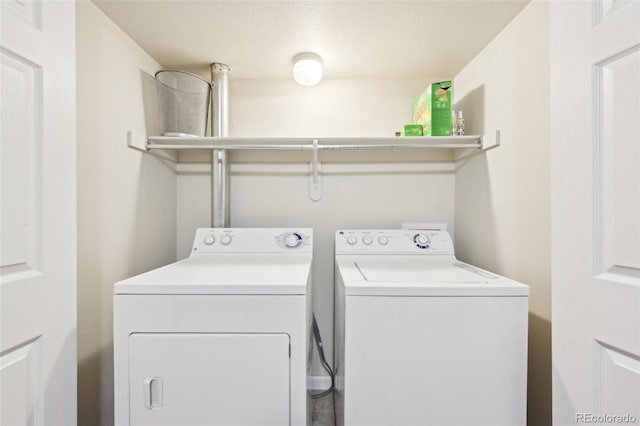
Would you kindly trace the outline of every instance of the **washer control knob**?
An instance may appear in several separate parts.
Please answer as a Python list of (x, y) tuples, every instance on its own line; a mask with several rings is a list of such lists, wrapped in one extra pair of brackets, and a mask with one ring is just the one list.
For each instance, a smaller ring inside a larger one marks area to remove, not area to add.
[(213, 235), (209, 235), (204, 238), (204, 244), (208, 245), (212, 245), (215, 241), (215, 237)]
[(379, 244), (384, 246), (388, 244), (389, 240), (388, 237), (384, 236), (380, 236), (379, 238), (378, 236), (378, 242)]
[(291, 233), (287, 235), (286, 235), (284, 239), (284, 245), (288, 248), (295, 248), (301, 245), (302, 243), (302, 236), (296, 233)]
[(366, 245), (371, 245), (373, 242), (372, 236), (366, 235), (364, 237), (363, 235), (362, 242)]
[(357, 237), (350, 235), (346, 240), (348, 244), (352, 246), (356, 244), (357, 242)]
[(231, 243), (232, 239), (231, 236), (227, 235), (223, 235), (220, 239), (220, 243), (223, 245), (227, 245)]

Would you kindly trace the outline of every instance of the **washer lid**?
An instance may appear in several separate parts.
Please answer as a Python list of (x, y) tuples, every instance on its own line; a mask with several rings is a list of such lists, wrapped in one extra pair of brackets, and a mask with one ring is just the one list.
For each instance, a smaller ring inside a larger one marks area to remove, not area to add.
[(463, 267), (461, 263), (448, 260), (432, 260), (428, 262), (408, 258), (390, 259), (375, 261), (371, 259), (364, 259), (354, 262), (365, 281), (373, 282), (397, 282), (448, 283), (465, 283), (486, 284), (488, 279), (498, 279), (496, 275), (484, 273), (484, 276), (474, 272), (468, 268)]
[(311, 255), (302, 253), (284, 256), (264, 254), (220, 254), (189, 258), (116, 283), (114, 287), (114, 294), (164, 294), (168, 295), (211, 294), (263, 294), (267, 295), (306, 294), (307, 283), (310, 277)]
[(526, 296), (530, 293), (526, 285), (483, 270), (459, 261), (453, 256), (374, 256), (337, 256), (336, 260), (345, 290), (346, 295), (393, 296)]

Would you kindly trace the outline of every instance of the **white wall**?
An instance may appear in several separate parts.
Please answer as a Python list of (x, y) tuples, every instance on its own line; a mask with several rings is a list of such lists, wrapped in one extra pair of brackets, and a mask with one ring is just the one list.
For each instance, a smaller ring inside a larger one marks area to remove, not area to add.
[(502, 146), (462, 164), (456, 174), (455, 213), (457, 254), (460, 258), (530, 285), (529, 392), (529, 425), (551, 425), (551, 388), (550, 341), (551, 337), (550, 264), (550, 159), (549, 120), (550, 92), (548, 3), (534, 0), (478, 55), (454, 79), (454, 101), (464, 110), (468, 133), (485, 133), (491, 140), (496, 129), (501, 129)]
[[(333, 238), (336, 230), (347, 228), (398, 228), (402, 222), (440, 221), (453, 227), (454, 176), (451, 170), (451, 156), (440, 152), (354, 152), (321, 153), (323, 195), (318, 203), (309, 199), (309, 169), (310, 153), (233, 153), (231, 175), (231, 225), (236, 227), (305, 226), (314, 228), (315, 234), (313, 281), (314, 308), (318, 316), (328, 358), (332, 360), (333, 278)], [(304, 88), (291, 81), (232, 80), (230, 88), (230, 133), (234, 136), (391, 136), (411, 119), (411, 103), (434, 77), (409, 80), (326, 80), (314, 87)], [(178, 226), (177, 237), (178, 257), (187, 257), (196, 227), (210, 225), (210, 181), (208, 164), (193, 164), (199, 161), (208, 161), (208, 155), (181, 153), (178, 180)], [(323, 374), (316, 365), (315, 374)]]
[(126, 147), (127, 130), (140, 137), (154, 130), (154, 123), (144, 115), (143, 93), (154, 96), (154, 86), (147, 86), (159, 65), (143, 51), (91, 3), (83, 1), (77, 3), (77, 107), (78, 253), (78, 425), (113, 425), (112, 296), (114, 282), (175, 260), (176, 192), (176, 177), (171, 164)]

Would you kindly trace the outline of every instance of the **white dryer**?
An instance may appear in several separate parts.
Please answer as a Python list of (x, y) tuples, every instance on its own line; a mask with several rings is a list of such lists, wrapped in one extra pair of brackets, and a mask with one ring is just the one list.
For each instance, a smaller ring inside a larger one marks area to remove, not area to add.
[(338, 424), (352, 426), (486, 425), (525, 426), (526, 419), (528, 286), (455, 260), (452, 239), (446, 231), (375, 230), (337, 231), (335, 238), (336, 262), (334, 367), (336, 371), (336, 407)]
[(160, 425), (241, 425), (310, 425), (310, 404), (306, 384), (311, 320), (311, 297), (312, 229), (222, 229), (197, 229), (191, 255), (186, 259), (117, 283), (114, 288), (115, 425)]

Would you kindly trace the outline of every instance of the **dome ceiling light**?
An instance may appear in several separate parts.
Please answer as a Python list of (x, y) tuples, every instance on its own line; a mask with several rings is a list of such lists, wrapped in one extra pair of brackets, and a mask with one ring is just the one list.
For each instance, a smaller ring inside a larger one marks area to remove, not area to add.
[(293, 77), (296, 82), (304, 86), (311, 86), (317, 84), (322, 79), (323, 73), (322, 59), (320, 56), (313, 53), (300, 53), (293, 57)]

